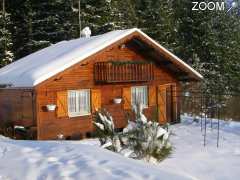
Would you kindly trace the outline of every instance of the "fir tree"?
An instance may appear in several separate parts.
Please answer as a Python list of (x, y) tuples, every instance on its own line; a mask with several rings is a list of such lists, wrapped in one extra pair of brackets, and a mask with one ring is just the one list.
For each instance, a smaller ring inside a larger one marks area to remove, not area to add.
[(151, 37), (158, 41), (159, 43), (167, 48), (171, 51), (175, 51), (177, 49), (178, 43), (178, 39), (176, 38), (178, 30), (178, 25), (174, 18), (173, 3), (171, 0), (163, 1), (138, 0), (137, 7), (138, 25), (139, 28), (141, 29)]
[[(218, 11), (192, 11), (192, 2), (188, 0), (167, 0), (163, 1), (147, 0), (127, 0), (123, 1), (113, 0), (81, 0), (81, 12), (82, 28), (89, 26), (93, 35), (101, 34), (113, 30), (138, 27), (162, 45), (174, 53), (186, 62), (194, 67), (204, 75), (204, 89), (209, 92), (215, 92), (220, 89), (223, 92), (239, 92), (240, 88), (239, 84), (240, 78), (240, 65), (239, 60), (240, 54), (240, 31), (239, 8), (233, 9), (229, 13)], [(79, 37), (78, 8), (78, 4), (79, 0), (52, 0), (48, 1), (42, 0), (8, 0), (6, 4), (7, 13), (5, 18), (6, 24), (6, 29), (3, 25), (3, 17), (1, 14), (0, 21), (1, 45), (0, 49), (1, 53), (1, 59), (7, 59), (3, 65), (7, 64), (12, 58), (11, 52), (13, 52), (16, 60), (53, 43), (74, 38)], [(7, 49), (6, 53), (3, 49)]]
[(239, 81), (235, 79), (239, 76), (239, 66), (237, 62), (239, 49), (239, 21), (236, 13), (227, 14), (226, 12), (216, 11), (191, 11), (192, 6), (191, 1), (185, 0), (178, 1), (174, 1), (174, 14), (175, 18), (178, 23), (178, 34), (177, 38), (181, 48), (175, 52), (181, 58), (194, 67), (204, 76), (204, 80), (203, 87), (205, 92), (214, 93), (216, 94), (217, 92), (226, 93), (233, 91), (240, 91), (237, 84)]
[(30, 2), (29, 0), (18, 0), (20, 1), (9, 0), (7, 4), (6, 5), (8, 10), (11, 15), (12, 23), (11, 29), (13, 42), (13, 49), (15, 57), (15, 59), (18, 59), (27, 55), (31, 53), (31, 49), (28, 45), (29, 42), (31, 37), (30, 35), (29, 20), (30, 16), (29, 15), (31, 7)]
[(10, 15), (6, 12), (5, 5), (5, 1), (2, 1), (2, 7), (0, 13), (0, 67), (1, 67), (8, 64), (12, 62), (13, 58), (12, 47), (12, 36), (10, 30), (9, 32), (9, 27), (11, 24)]
[(71, 0), (63, 0), (53, 1), (55, 0), (48, 1), (42, 0), (40, 1), (33, 1), (31, 4), (31, 10), (29, 15), (32, 19), (29, 19), (29, 27), (31, 27), (30, 34), (31, 37), (30, 46), (32, 46), (33, 51), (37, 50), (50, 45), (50, 44), (58, 42), (64, 40), (68, 40), (73, 38), (73, 33), (74, 29), (72, 25), (73, 19), (73, 13), (71, 7)]
[[(110, 0), (94, 0), (86, 1), (82, 0), (81, 3), (81, 11), (82, 23), (82, 27), (84, 27), (89, 26), (92, 31), (94, 36), (95, 35), (100, 34), (114, 30), (130, 28), (135, 27), (137, 22), (136, 20), (137, 18), (135, 12), (134, 7), (131, 1), (131, 0), (124, 1)], [(77, 14), (78, 13), (77, 6), (78, 0), (74, 0), (74, 10)], [(77, 19), (75, 19), (75, 24), (77, 24)]]
[(57, 42), (64, 40), (68, 40), (76, 37), (76, 33), (72, 23), (74, 16), (71, 6), (72, 5), (71, 0), (59, 0), (57, 1), (53, 0), (49, 1), (41, 0), (40, 1), (36, 0), (25, 0), (17, 1), (9, 0), (9, 11), (10, 9), (13, 19), (13, 25), (12, 30), (14, 37), (14, 49), (16, 53), (16, 57), (20, 58), (31, 53)]

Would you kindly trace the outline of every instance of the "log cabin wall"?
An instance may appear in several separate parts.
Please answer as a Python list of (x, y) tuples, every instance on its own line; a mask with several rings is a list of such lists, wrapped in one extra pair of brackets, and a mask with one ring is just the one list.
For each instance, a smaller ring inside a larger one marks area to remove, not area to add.
[(13, 125), (18, 125), (26, 127), (29, 127), (36, 126), (36, 119), (34, 114), (35, 110), (35, 97), (32, 89), (10, 89), (6, 88), (8, 89), (0, 89), (0, 124), (4, 121), (11, 121)]
[[(74, 134), (89, 132), (93, 130), (92, 120), (92, 116), (83, 116), (71, 118), (65, 117), (58, 118), (56, 112), (48, 112), (44, 107), (48, 104), (57, 104), (57, 92), (78, 89), (99, 89), (101, 93), (101, 108), (106, 108), (112, 115), (117, 128), (123, 128), (126, 124), (125, 112), (123, 103), (119, 104), (115, 104), (112, 102), (113, 98), (122, 97), (124, 88), (129, 88), (132, 86), (145, 85), (153, 87), (157, 90), (157, 85), (172, 83), (176, 83), (179, 90), (180, 86), (179, 83), (174, 75), (163, 66), (154, 65), (154, 80), (147, 82), (115, 83), (103, 84), (96, 84), (94, 80), (94, 62), (102, 62), (118, 60), (125, 61), (153, 61), (149, 58), (144, 56), (142, 52), (139, 52), (132, 47), (119, 48), (122, 41), (105, 49), (81, 62), (62, 72), (38, 85), (36, 88), (37, 96), (37, 111), (38, 133), (38, 139), (53, 139), (57, 137), (57, 134), (63, 134), (66, 136), (70, 136)], [(151, 118), (157, 107), (157, 101), (155, 97), (156, 102), (144, 110), (144, 112), (148, 118)]]

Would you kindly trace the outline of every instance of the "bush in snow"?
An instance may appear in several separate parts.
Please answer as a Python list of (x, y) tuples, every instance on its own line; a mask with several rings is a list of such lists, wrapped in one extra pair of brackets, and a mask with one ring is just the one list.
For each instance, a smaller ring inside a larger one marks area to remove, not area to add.
[[(143, 159), (147, 161), (155, 161), (155, 162), (159, 161), (163, 159), (171, 153), (171, 146), (169, 142), (169, 133), (162, 127), (161, 127), (159, 123), (155, 121), (147, 121), (147, 119), (142, 112), (143, 109), (141, 104), (138, 104), (134, 109), (136, 121), (129, 121), (128, 126), (123, 130), (123, 134), (127, 137), (128, 141), (127, 143), (129, 148), (134, 151), (135, 154), (138, 159)], [(168, 128), (167, 126), (164, 127)]]
[(118, 152), (120, 147), (119, 135), (118, 134), (115, 130), (113, 121), (112, 117), (107, 111), (103, 110), (99, 112), (97, 111), (95, 115), (95, 119), (94, 124), (96, 128), (96, 134), (99, 139), (101, 146), (110, 150)]
[(114, 131), (114, 125), (112, 117), (106, 111), (102, 112), (97, 112), (94, 124), (95, 124), (98, 136), (102, 147), (112, 150), (121, 154), (127, 157), (144, 160), (150, 162), (156, 162), (160, 161), (166, 157), (171, 153), (171, 146), (169, 142), (169, 133), (157, 122), (152, 121), (148, 121), (142, 112), (142, 105), (137, 105), (133, 110), (135, 114), (135, 121), (128, 121), (127, 127), (123, 129), (123, 132), (119, 133)]

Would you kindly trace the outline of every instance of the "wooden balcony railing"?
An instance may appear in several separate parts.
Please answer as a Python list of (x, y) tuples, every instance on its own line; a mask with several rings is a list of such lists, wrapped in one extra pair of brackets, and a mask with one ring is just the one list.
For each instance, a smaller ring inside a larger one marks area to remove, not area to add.
[(118, 62), (99, 62), (95, 63), (94, 68), (94, 77), (96, 82), (112, 83), (115, 82), (131, 82), (146, 81), (150, 81), (154, 79), (153, 63), (148, 63), (142, 62), (144, 63), (138, 62), (122, 62), (116, 61)]

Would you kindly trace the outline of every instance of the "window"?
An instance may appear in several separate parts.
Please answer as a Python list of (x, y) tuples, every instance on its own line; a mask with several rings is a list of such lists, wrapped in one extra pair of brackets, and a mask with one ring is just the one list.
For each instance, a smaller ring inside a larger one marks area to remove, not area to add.
[(132, 87), (131, 90), (131, 103), (133, 107), (138, 103), (140, 103), (144, 106), (142, 107), (147, 107), (148, 105), (148, 91), (147, 86), (135, 86), (137, 87)]
[(70, 117), (80, 116), (89, 115), (90, 113), (90, 90), (86, 89), (82, 89), (84, 90), (72, 90), (68, 91), (68, 112)]

